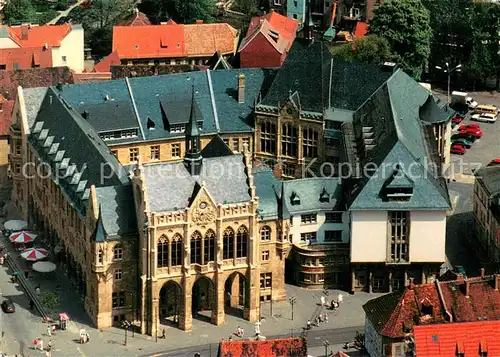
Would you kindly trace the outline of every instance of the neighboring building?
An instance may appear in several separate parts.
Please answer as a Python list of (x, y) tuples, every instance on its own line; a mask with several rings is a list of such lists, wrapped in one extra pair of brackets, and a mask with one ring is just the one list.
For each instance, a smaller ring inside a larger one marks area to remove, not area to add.
[(268, 0), (269, 2), (269, 9), (276, 9), (274, 10), (284, 15), (285, 14), (287, 14), (287, 0)]
[(9, 130), (12, 123), (12, 114), (15, 102), (14, 100), (8, 100), (0, 95), (0, 187), (11, 187), (8, 183), (10, 174), (8, 155), (10, 150), (9, 145), (10, 138), (9, 137)]
[(473, 203), (475, 237), (492, 264), (496, 266), (500, 263), (500, 166), (492, 166), (479, 169), (475, 174), (474, 192)]
[(256, 67), (260, 68), (269, 67), (280, 67), (284, 61), (294, 41), (299, 24), (297, 20), (290, 19), (272, 10), (267, 15), (253, 17), (250, 23), (246, 36), (242, 41), (238, 50), (240, 57), (240, 66), (243, 68)]
[[(42, 67), (49, 62), (45, 59), (48, 54), (42, 52), (45, 51), (51, 52), (51, 66), (56, 67), (67, 67), (76, 72), (82, 72), (84, 69), (84, 31), (81, 25), (73, 25), (66, 24), (62, 25), (46, 25), (42, 26), (34, 25), (8, 26), (4, 25), (0, 27), (0, 49), (13, 49), (24, 48), (27, 52), (28, 59), (24, 59), (23, 64), (28, 63), (29, 68)], [(20, 62), (17, 69), (23, 69)], [(16, 56), (23, 52), (19, 49)], [(7, 70), (7, 63), (0, 63), (0, 66), (5, 64)], [(16, 69), (13, 62), (13, 69)]]
[[(201, 142), (202, 148), (218, 133), (234, 152), (242, 152), (244, 143), (253, 148), (253, 137), (252, 114), (254, 103), (260, 93), (264, 93), (277, 72), (271, 69), (236, 69), (185, 73), (171, 75), (124, 79), (104, 82), (60, 86), (59, 94), (91, 124), (124, 166), (134, 163), (139, 159), (143, 163), (181, 160), (185, 152), (185, 129), (189, 119), (190, 89), (194, 82), (196, 92), (196, 105), (200, 115)], [(32, 97), (23, 101), (26, 108), (39, 105), (40, 97)]]
[(114, 52), (104, 58), (99, 62), (95, 65), (92, 72), (103, 73), (109, 73), (110, 78), (108, 79), (111, 79), (111, 66), (117, 65), (121, 65), (121, 62), (118, 54), (116, 51)]
[(52, 67), (52, 50), (41, 47), (34, 48), (14, 48), (0, 49), (0, 70), (22, 70), (41, 67), (42, 68)]
[(234, 56), (237, 50), (239, 34), (237, 30), (225, 23), (204, 24), (201, 20), (195, 24), (183, 25), (170, 21), (160, 25), (138, 26), (114, 26), (113, 31), (113, 52), (117, 52), (122, 65), (142, 64), (151, 65), (202, 65), (218, 51), (227, 58)]
[(307, 348), (307, 340), (301, 337), (289, 338), (272, 339), (261, 341), (257, 340), (227, 341), (221, 341), (219, 344), (219, 348), (218, 357), (225, 357), (229, 356), (236, 357), (244, 357), (250, 354), (255, 356), (278, 357), (289, 356), (304, 357), (308, 357)]
[(306, 18), (307, 5), (308, 1), (306, 0), (287, 0), (287, 7), (286, 5), (287, 13), (287, 17), (297, 20), (301, 26), (304, 22)]
[(119, 25), (120, 26), (147, 26), (152, 25), (152, 24), (147, 16), (136, 8), (134, 8), (133, 13), (130, 17), (122, 21)]
[(442, 357), (473, 356), (485, 357), (492, 356), (500, 356), (500, 321), (478, 321), (478, 322), (446, 324), (419, 326), (415, 326), (413, 333), (414, 347), (414, 355), (421, 357), (433, 357), (438, 356)]
[(433, 283), (416, 285), (412, 282), (405, 290), (388, 294), (369, 301), (363, 307), (366, 315), (365, 324), (365, 348), (371, 357), (393, 356), (397, 357), (411, 351), (411, 333), (422, 325), (439, 326), (453, 322), (476, 322), (480, 320), (500, 320), (500, 294), (498, 290), (500, 281), (500, 275), (485, 276), (483, 268), (480, 277), (470, 278), (459, 276), (458, 280), (442, 282), (437, 280)]

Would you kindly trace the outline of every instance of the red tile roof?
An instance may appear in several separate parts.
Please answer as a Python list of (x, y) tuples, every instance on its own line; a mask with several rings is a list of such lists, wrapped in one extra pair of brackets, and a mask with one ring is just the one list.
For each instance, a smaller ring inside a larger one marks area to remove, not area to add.
[(217, 51), (226, 54), (234, 53), (237, 45), (238, 35), (238, 31), (229, 25), (220, 23), (208, 24), (179, 25), (172, 22), (160, 25), (127, 27), (125, 26), (115, 26), (113, 29), (113, 52), (117, 51), (120, 59), (140, 59), (196, 57), (210, 57)]
[(500, 321), (489, 321), (485, 322), (456, 323), (434, 325), (418, 326), (414, 327), (415, 349), (417, 357), (456, 357), (458, 352), (463, 352), (465, 357), (472, 356), (480, 356), (479, 352), (487, 352), (487, 356), (500, 356)]
[(255, 357), (286, 357), (290, 356), (305, 357), (307, 356), (307, 343), (305, 339), (298, 337), (294, 338), (273, 339), (262, 341), (250, 340), (228, 341), (221, 341), (219, 348), (219, 357), (246, 357), (250, 356)]
[(74, 83), (81, 83), (94, 82), (110, 80), (112, 79), (112, 75), (111, 72), (84, 72), (80, 73), (73, 73), (73, 79)]
[(95, 65), (93, 71), (96, 72), (111, 72), (111, 66), (114, 65), (120, 65), (121, 63), (120, 59), (117, 52), (115, 51), (103, 59), (98, 63)]
[(145, 26), (152, 25), (148, 17), (143, 13), (137, 11), (133, 13), (131, 17), (123, 21), (118, 25), (122, 26)]
[[(448, 312), (452, 317), (453, 322), (469, 322), (481, 320), (500, 320), (500, 292), (495, 289), (494, 281), (500, 277), (491, 276), (484, 279), (478, 278), (467, 278), (468, 283), (460, 280), (417, 285), (412, 287), (407, 287), (403, 292), (391, 293), (369, 301), (363, 307), (368, 318), (379, 333), (384, 336), (392, 338), (403, 338), (406, 332), (418, 324), (443, 323), (449, 320)], [(465, 296), (466, 284), (469, 284), (469, 297)]]
[[(284, 53), (288, 51), (292, 45), (295, 38), (299, 23), (297, 20), (289, 18), (271, 10), (268, 14), (261, 16), (256, 16), (252, 18), (246, 35), (241, 44), (239, 51), (241, 51), (259, 34), (263, 34), (269, 42), (274, 46), (279, 53)], [(277, 40), (273, 39), (273, 32), (278, 34)]]
[[(42, 47), (33, 47), (31, 48), (16, 48), (0, 49), (0, 65), (4, 65), (6, 70), (15, 70), (28, 69), (36, 67), (52, 67), (52, 49), (46, 49)], [(15, 69), (15, 64), (17, 65)]]
[(368, 32), (368, 24), (364, 22), (360, 21), (358, 21), (355, 26), (354, 32), (353, 35), (355, 39), (361, 38), (365, 36)]
[(43, 26), (33, 25), (11, 26), (11, 32), (15, 34), (15, 38), (10, 37), (22, 47), (42, 47), (46, 45), (49, 47), (58, 47), (61, 45), (61, 41), (71, 32), (71, 25), (67, 24), (61, 25), (45, 25)]
[(12, 114), (14, 106), (15, 101), (13, 100), (7, 100), (2, 96), (0, 96), (0, 136), (4, 136), (9, 134), (9, 127), (11, 126), (12, 122)]

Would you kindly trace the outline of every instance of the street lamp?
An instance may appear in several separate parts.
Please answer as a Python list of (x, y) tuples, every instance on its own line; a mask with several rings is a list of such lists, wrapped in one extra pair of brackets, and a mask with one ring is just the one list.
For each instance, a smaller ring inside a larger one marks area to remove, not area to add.
[(323, 343), (323, 344), (325, 348), (325, 357), (329, 356), (328, 355), (328, 348), (330, 345), (329, 341), (327, 340), (326, 339)]
[(453, 68), (450, 69), (450, 67), (448, 62), (446, 62), (445, 65), (446, 67), (444, 68), (440, 66), (435, 66), (436, 69), (441, 70), (448, 75), (447, 90), (447, 99), (449, 104), (450, 102), (450, 89), (451, 73), (455, 71), (460, 73), (462, 65), (460, 64), (459, 64)]
[(289, 298), (289, 302), (291, 305), (291, 318), (293, 322), (294, 319), (294, 306), (297, 300), (298, 299), (294, 296)]
[(127, 346), (127, 332), (131, 325), (132, 324), (128, 321), (127, 320), (123, 321), (122, 326), (123, 327), (125, 331), (125, 335), (124, 346)]

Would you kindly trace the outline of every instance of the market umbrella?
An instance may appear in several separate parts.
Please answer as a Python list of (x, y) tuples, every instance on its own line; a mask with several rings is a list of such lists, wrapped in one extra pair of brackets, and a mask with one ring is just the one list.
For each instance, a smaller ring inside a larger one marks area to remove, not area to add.
[(21, 253), (21, 257), (22, 257), (27, 260), (32, 261), (36, 261), (47, 257), (49, 253), (46, 249), (40, 248), (28, 248), (30, 249), (26, 249)]
[(19, 244), (25, 244), (33, 241), (37, 236), (36, 234), (29, 232), (25, 231), (21, 231), (19, 232), (15, 232), (11, 234), (9, 238), (11, 242)]
[(26, 229), (28, 225), (26, 221), (20, 220), (10, 220), (4, 223), (4, 229), (11, 231), (17, 231), (21, 230)]
[(67, 313), (64, 312), (59, 314), (59, 319), (62, 320), (67, 320), (65, 321), (69, 320), (69, 315), (68, 317)]
[(46, 273), (53, 272), (55, 269), (56, 271), (56, 266), (54, 263), (46, 261), (41, 261), (43, 262), (37, 262), (32, 265), (32, 269), (35, 271), (42, 273)]

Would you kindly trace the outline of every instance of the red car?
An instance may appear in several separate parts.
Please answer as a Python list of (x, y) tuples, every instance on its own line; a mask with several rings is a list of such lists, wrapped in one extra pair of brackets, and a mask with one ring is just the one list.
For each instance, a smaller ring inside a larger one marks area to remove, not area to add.
[(483, 133), (481, 129), (473, 127), (471, 127), (461, 126), (458, 130), (459, 134), (468, 134), (472, 135), (477, 138), (478, 138), (482, 137)]
[(466, 150), (466, 148), (461, 145), (452, 145), (451, 149), (450, 150), (451, 153), (454, 154), (462, 155), (465, 154)]
[(500, 165), (500, 158), (495, 158), (497, 159), (494, 159), (491, 161), (490, 162), (487, 166), (491, 166)]
[(475, 129), (480, 129), (480, 128), (479, 124), (471, 123), (469, 123), (471, 124), (461, 125), (459, 129), (465, 128), (466, 129), (474, 128)]
[(464, 119), (465, 117), (459, 114), (455, 114), (452, 118), (452, 123), (457, 124), (461, 123)]

